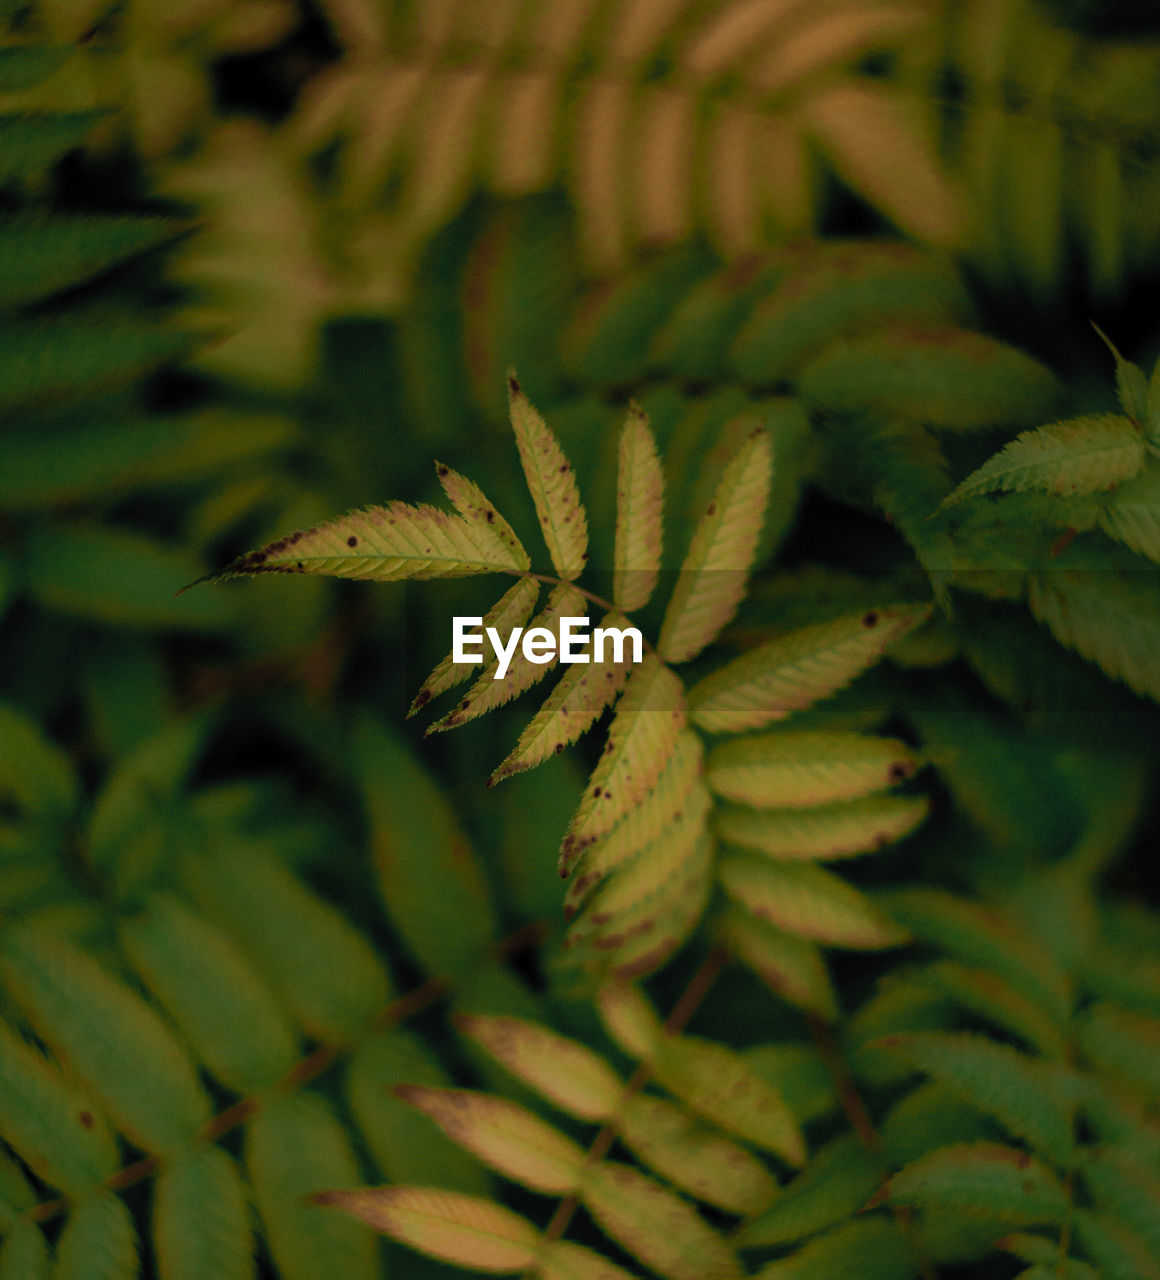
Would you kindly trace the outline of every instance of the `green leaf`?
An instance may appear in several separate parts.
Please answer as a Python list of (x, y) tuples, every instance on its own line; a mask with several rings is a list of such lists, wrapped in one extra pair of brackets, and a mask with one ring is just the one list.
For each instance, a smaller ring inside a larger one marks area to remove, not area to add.
[(202, 1061), (223, 1084), (242, 1095), (264, 1092), (295, 1065), (301, 1055), (299, 1043), (281, 1006), (238, 946), (225, 934), (166, 893), (148, 895), (140, 913), (123, 920), (119, 932), (122, 944), (140, 973)]
[(1074, 1215), (1075, 1234), (1083, 1250), (1094, 1263), (1102, 1280), (1156, 1280), (1160, 1275), (1160, 1266), (1146, 1244), (1133, 1232), (1106, 1215), (1079, 1208)]
[(1155, 562), (1160, 562), (1160, 466), (1148, 465), (1139, 474), (1118, 486), (1107, 496), (1099, 510), (1098, 519), (1099, 527), (1110, 537)]
[(1060, 1076), (1047, 1064), (979, 1034), (930, 1032), (889, 1036), (877, 1042), (877, 1046), (899, 1055), (912, 1067), (927, 1074), (983, 1112), (996, 1118), (1016, 1137), (1024, 1140), (1034, 1149), (1062, 1166), (1069, 1160), (1075, 1146), (1069, 1100)]
[(1072, 1258), (1060, 1258), (1060, 1241), (1036, 1234), (1015, 1232), (1008, 1235), (996, 1243), (996, 1247), (1013, 1254), (1029, 1265), (1029, 1269), (1021, 1273), (1018, 1280), (1050, 1280), (1055, 1277), (1059, 1280), (1100, 1280), (1099, 1273), (1086, 1263)]
[(537, 1255), (536, 1274), (541, 1280), (637, 1280), (632, 1275), (593, 1250), (565, 1241), (555, 1241), (541, 1247)]
[(56, 1244), (54, 1280), (137, 1280), (140, 1273), (135, 1229), (128, 1211), (123, 1202), (110, 1193), (87, 1196), (74, 1206)]
[(25, 570), (29, 591), (50, 609), (111, 624), (156, 629), (200, 630), (219, 630), (231, 620), (231, 601), (210, 594), (177, 596), (180, 590), (200, 568), (183, 548), (167, 545), (144, 535), (108, 525), (46, 524), (30, 530), (25, 545)]
[(0, 183), (8, 184), (14, 180), (30, 177), (47, 168), (83, 142), (95, 125), (108, 114), (104, 109), (88, 111), (20, 114), (8, 113), (0, 114)]
[(362, 1222), (423, 1253), (469, 1269), (498, 1274), (515, 1274), (527, 1271), (535, 1262), (539, 1235), (531, 1223), (507, 1209), (488, 1200), (428, 1187), (400, 1186), (347, 1191), (335, 1190), (315, 1195), (316, 1203), (352, 1214)]
[(887, 788), (913, 775), (919, 763), (912, 749), (899, 740), (852, 733), (816, 731), (786, 731), (739, 738), (715, 745), (707, 761), (707, 780), (712, 791), (725, 799), (759, 808), (812, 807), (835, 801), (850, 800)]
[(698, 726), (713, 734), (760, 728), (835, 693), (876, 662), (893, 642), (920, 624), (930, 612), (927, 606), (895, 605), (800, 629), (756, 647), (699, 682), (689, 692), (690, 715)]
[[(36, 87), (48, 78), (63, 65), (73, 51), (68, 44), (30, 44), (26, 45), (10, 45), (0, 49), (0, 92), (7, 93)], [(8, 13), (4, 11), (2, 16), (7, 17)]]
[(1019, 1224), (1060, 1224), (1070, 1210), (1067, 1192), (1046, 1166), (1023, 1151), (993, 1143), (965, 1143), (939, 1149), (914, 1162), (892, 1177), (884, 1191), (891, 1204), (927, 1209), (942, 1209)]
[(746, 1149), (662, 1098), (640, 1093), (625, 1098), (614, 1120), (618, 1138), (641, 1162), (677, 1187), (706, 1203), (745, 1217), (763, 1209), (778, 1193), (777, 1185), (763, 1163)]
[(916, 1260), (900, 1228), (894, 1221), (881, 1217), (872, 1217), (846, 1223), (812, 1240), (797, 1252), (769, 1264), (757, 1273), (756, 1280), (831, 1280), (835, 1277), (857, 1276), (859, 1280), (913, 1280), (917, 1270)]
[(344, 1080), (347, 1105), (378, 1168), (394, 1183), (418, 1183), (470, 1193), (487, 1194), (491, 1180), (473, 1157), (434, 1130), (426, 1118), (393, 1094), (392, 1085), (417, 1084), (440, 1087), (453, 1083), (419, 1036), (404, 1030), (379, 1032), (363, 1040), (351, 1055)]
[(6, 803), (15, 802), (26, 816), (43, 821), (62, 822), (72, 814), (79, 796), (79, 787), (71, 761), (34, 721), (15, 708), (0, 702), (0, 792)]
[(862, 893), (832, 873), (810, 863), (776, 863), (763, 856), (741, 850), (727, 850), (720, 856), (718, 872), (722, 886), (731, 898), (759, 918), (789, 932), (830, 946), (870, 950), (895, 947), (907, 940), (907, 934)]
[(650, 429), (647, 415), (634, 403), (630, 408), (620, 435), (617, 490), (617, 512), (613, 599), (619, 609), (627, 611), (643, 608), (651, 598), (657, 582), (662, 553), (664, 480), (655, 439)]
[(570, 582), (580, 575), (587, 557), (587, 518), (576, 486), (575, 475), (556, 438), (522, 392), (513, 372), (509, 369), (508, 376), (510, 416), (526, 480), (534, 502), (546, 545), (557, 573)]
[(498, 934), (498, 924), (483, 867), (443, 793), (410, 751), (369, 714), (360, 717), (353, 740), (370, 826), (373, 858), (381, 893), (391, 919), (411, 951), (430, 973), (457, 976), (473, 966)]
[(644, 662), (634, 668), (616, 710), (605, 749), (590, 778), (588, 786), (564, 838), (561, 851), (561, 870), (566, 873), (577, 856), (590, 844), (613, 829), (625, 815), (644, 800), (661, 775), (685, 722), (684, 691), (681, 681), (655, 655), (646, 655)]
[(272, 573), (321, 575), (376, 581), (462, 577), (491, 572), (522, 573), (521, 558), (490, 522), (446, 513), (432, 506), (393, 502), (383, 507), (370, 507), (308, 529), (289, 533), (257, 550), (246, 553), (206, 580), (216, 582), (235, 577)]
[(1156, 1260), (1160, 1264), (1160, 1173), (1114, 1147), (1097, 1147), (1083, 1149), (1081, 1168), (1083, 1179), (1094, 1198), (1098, 1208), (1114, 1215), (1145, 1242)]
[(727, 467), (701, 520), (697, 524), (661, 627), (657, 650), (668, 662), (687, 662), (709, 644), (732, 618), (745, 591), (767, 505), (773, 469), (773, 452), (769, 433), (760, 428), (753, 432)]
[[(174, 225), (156, 218), (117, 216), (85, 216), (36, 221), (29, 219), (0, 219), (0, 243), (4, 248), (4, 264), (0, 271), (0, 307), (14, 308), (76, 286), (171, 238), (176, 230)], [(14, 50), (0, 50), (0, 80), (4, 73), (4, 54)]]
[(157, 1177), (152, 1204), (152, 1225), (154, 1248), (159, 1274), (167, 1280), (247, 1280), (254, 1275), (254, 1249), (247, 1192), (234, 1161), (223, 1151), (213, 1146), (194, 1146), (173, 1156)]
[(816, 1152), (804, 1172), (792, 1180), (768, 1209), (737, 1232), (735, 1242), (742, 1248), (788, 1244), (852, 1218), (864, 1205), (882, 1181), (883, 1171), (879, 1162), (868, 1154), (853, 1134), (843, 1134)]
[(928, 1081), (905, 1095), (884, 1119), (879, 1128), (883, 1157), (892, 1168), (900, 1168), (937, 1149), (963, 1143), (993, 1140), (1000, 1136), (997, 1125), (979, 1110), (942, 1084)]
[(738, 1261), (726, 1243), (689, 1204), (634, 1169), (607, 1160), (588, 1167), (580, 1191), (581, 1200), (601, 1228), (654, 1271), (672, 1280), (739, 1280), (742, 1274)]
[(1127, 1082), (1153, 1096), (1160, 1090), (1160, 1019), (1120, 1008), (1103, 1001), (1094, 1004), (1080, 1016), (1076, 1033), (1081, 1050), (1095, 1066)]
[(73, 1074), (103, 1106), (134, 1144), (150, 1152), (169, 1152), (184, 1145), (209, 1119), (209, 1102), (186, 1055), (159, 1016), (135, 993), (75, 947), (29, 928), (6, 930), (0, 954), (0, 965), (12, 992), (42, 1040), (69, 1065)]
[(882, 328), (869, 334), (842, 340), (826, 348), (803, 372), (800, 385), (803, 398), (812, 405), (836, 412), (869, 412), (916, 421), (934, 429), (966, 431), (1002, 425), (1011, 428), (1036, 425), (1053, 411), (1059, 398), (1059, 383), (1043, 365), (1016, 349), (987, 336), (952, 327)]
[(1137, 475), (1146, 463), (1145, 442), (1137, 426), (1123, 416), (1106, 414), (1077, 417), (1023, 432), (957, 486), (944, 501), (944, 506), (992, 492), (1040, 490), (1061, 496), (1081, 495), (1111, 489)]
[(282, 1280), (314, 1280), (327, 1275), (343, 1276), (345, 1280), (378, 1280), (379, 1270), (377, 1242), (362, 1226), (309, 1202), (318, 1192), (359, 1183), (361, 1175), (342, 1123), (323, 1099), (310, 1093), (268, 1098), (246, 1129), (246, 1165), (271, 1254)]
[(48, 1247), (43, 1233), (39, 1227), (17, 1218), (0, 1245), (0, 1280), (49, 1280), (50, 1266)]
[(789, 1165), (800, 1166), (805, 1160), (805, 1148), (797, 1122), (780, 1093), (735, 1050), (707, 1040), (683, 1036), (663, 1038), (647, 1061), (658, 1084), (708, 1120), (751, 1143), (772, 1152)]
[[(0, 323), (0, 408), (6, 409), (72, 400), (102, 389), (126, 384), (157, 366), (188, 351), (196, 342), (192, 334), (158, 323), (63, 318)], [(3, 166), (3, 121), (0, 117), (0, 171)]]
[(116, 1171), (119, 1163), (118, 1151), (103, 1116), (71, 1080), (0, 1022), (0, 1130), (9, 1145), (38, 1177), (69, 1195), (79, 1196), (91, 1190)]
[(721, 808), (716, 819), (717, 831), (723, 842), (762, 853), (778, 861), (843, 858), (881, 849), (911, 833), (926, 818), (930, 805), (925, 796), (869, 796), (858, 799), (806, 809), (750, 809), (728, 806)]
[(1125, 359), (1103, 331), (1098, 326), (1093, 324), (1095, 331), (1108, 348), (1115, 360), (1117, 394), (1124, 412), (1138, 424), (1143, 424), (1147, 419), (1148, 382), (1139, 366)]
[(336, 909), (313, 894), (278, 860), (248, 840), (199, 851), (184, 862), (181, 876), (203, 914), (223, 927), (253, 962), (260, 975), (274, 987), (307, 1033), (320, 1039), (343, 1042), (362, 1031), (368, 1022), (385, 1007), (390, 995), (390, 981), (383, 964), (368, 942)]
[(417, 1085), (396, 1086), (395, 1095), (432, 1119), (452, 1141), (458, 1143), (505, 1177), (541, 1194), (567, 1195), (576, 1189), (585, 1161), (584, 1149), (518, 1103), (484, 1093), (458, 1089), (434, 1088)]
[[(486, 627), (494, 628), (501, 637), (509, 635), (515, 627), (525, 627), (540, 593), (540, 583), (532, 577), (521, 577), (482, 618), (480, 633), (486, 635)], [(450, 652), (436, 667), (424, 682), (407, 714), (409, 718), (433, 698), (470, 679), (482, 662), (457, 664)]]
[(480, 1046), (514, 1075), (537, 1091), (559, 1108), (581, 1119), (593, 1122), (606, 1120), (616, 1111), (624, 1085), (607, 1061), (585, 1045), (540, 1025), (517, 1018), (461, 1014), (455, 1020), (456, 1028)]

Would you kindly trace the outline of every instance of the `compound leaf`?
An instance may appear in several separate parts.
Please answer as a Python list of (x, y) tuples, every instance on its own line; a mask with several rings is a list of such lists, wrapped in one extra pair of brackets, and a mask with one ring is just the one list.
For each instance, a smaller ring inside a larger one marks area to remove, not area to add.
[(982, 1142), (958, 1144), (936, 1150), (917, 1160), (892, 1177), (883, 1192), (892, 1204), (928, 1209), (939, 1209), (1024, 1225), (1061, 1223), (1069, 1210), (1068, 1195), (1053, 1173), (1036, 1158), (1020, 1150), (998, 1144)]

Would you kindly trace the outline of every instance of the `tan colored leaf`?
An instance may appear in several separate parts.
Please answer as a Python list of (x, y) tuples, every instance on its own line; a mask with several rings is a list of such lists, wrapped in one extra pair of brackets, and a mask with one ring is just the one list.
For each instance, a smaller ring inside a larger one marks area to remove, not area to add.
[(664, 480), (655, 440), (649, 426), (647, 415), (634, 403), (630, 408), (620, 435), (619, 452), (613, 600), (620, 609), (629, 611), (645, 607), (655, 589), (661, 560)]
[(358, 1190), (339, 1190), (317, 1193), (313, 1198), (317, 1204), (338, 1208), (358, 1218), (376, 1230), (433, 1257), (472, 1269), (498, 1274), (513, 1274), (525, 1271), (534, 1264), (539, 1235), (530, 1222), (498, 1204), (472, 1196), (439, 1189), (408, 1186), (395, 1186)]
[(623, 1091), (622, 1081), (604, 1059), (582, 1044), (537, 1024), (511, 1017), (460, 1015), (454, 1020), (458, 1029), (473, 1040), (511, 1072), (562, 1110), (588, 1121), (603, 1121), (614, 1112)]
[(810, 863), (776, 863), (760, 855), (737, 850), (724, 850), (718, 862), (719, 879), (728, 895), (758, 917), (791, 933), (836, 947), (871, 950), (897, 946), (907, 940), (907, 934), (875, 906), (865, 895), (832, 873)]
[(807, 807), (859, 797), (890, 786), (911, 776), (919, 763), (912, 749), (899, 740), (852, 733), (793, 731), (741, 737), (715, 746), (707, 762), (707, 779), (712, 790), (723, 798), (759, 808)]
[(575, 1187), (586, 1154), (577, 1144), (517, 1103), (481, 1092), (414, 1085), (396, 1086), (394, 1094), (435, 1121), (451, 1140), (462, 1146), (503, 1175), (535, 1191), (559, 1195), (569, 1194)]
[(637, 986), (629, 983), (614, 981), (603, 985), (597, 993), (595, 1003), (602, 1022), (609, 1036), (631, 1057), (643, 1062), (651, 1060), (664, 1033), (661, 1022), (651, 1004)]
[[(481, 628), (493, 627), (501, 636), (509, 634), (516, 627), (523, 627), (530, 617), (540, 592), (540, 583), (532, 577), (521, 577), (483, 618)], [(407, 714), (411, 717), (432, 699), (469, 679), (481, 663), (459, 664), (454, 661), (453, 654), (449, 653), (435, 668), (420, 689)]]
[(695, 657), (731, 619), (743, 595), (764, 518), (772, 478), (773, 452), (769, 433), (760, 428), (751, 435), (727, 467), (706, 513), (696, 528), (662, 624), (657, 651), (669, 662), (683, 662)]
[(921, 623), (929, 615), (929, 606), (898, 605), (885, 607), (803, 628), (760, 645), (705, 678), (689, 692), (690, 713), (696, 725), (712, 733), (738, 732), (759, 728), (807, 707), (841, 689), (878, 660), (891, 643)]
[(574, 474), (556, 438), (522, 391), (513, 373), (509, 370), (508, 379), (510, 416), (526, 480), (534, 502), (546, 544), (557, 572), (563, 579), (574, 580), (582, 572), (587, 556), (587, 520), (578, 492)]

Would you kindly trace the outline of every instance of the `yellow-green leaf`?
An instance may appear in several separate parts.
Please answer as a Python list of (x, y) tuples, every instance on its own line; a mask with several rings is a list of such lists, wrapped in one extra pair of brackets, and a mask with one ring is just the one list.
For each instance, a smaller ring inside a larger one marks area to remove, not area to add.
[(651, 597), (657, 582), (662, 550), (664, 480), (655, 442), (646, 414), (633, 402), (620, 435), (613, 598), (618, 608), (628, 611), (645, 607)]
[(377, 581), (460, 577), (492, 572), (522, 572), (526, 565), (490, 524), (463, 518), (424, 504), (414, 506), (395, 501), (385, 506), (356, 511), (310, 529), (290, 533), (241, 557), (208, 580), (219, 581), (239, 576), (275, 573), (323, 575)]
[(760, 645), (705, 678), (689, 692), (690, 714), (695, 724), (712, 733), (737, 732), (759, 728), (833, 694), (875, 663), (893, 642), (922, 622), (929, 613), (929, 606), (900, 605), (881, 608), (806, 627)]
[[(540, 583), (534, 578), (526, 576), (519, 579), (482, 618), (480, 633), (486, 635), (486, 628), (491, 627), (502, 637), (508, 636), (514, 628), (524, 626), (530, 617), (540, 592)], [(433, 698), (470, 679), (483, 660), (471, 663), (455, 663), (453, 653), (449, 653), (436, 667), (424, 682), (407, 713), (411, 717)]]
[(709, 787), (723, 798), (759, 808), (805, 807), (858, 798), (900, 782), (913, 774), (918, 764), (914, 751), (900, 740), (853, 733), (790, 731), (742, 737), (715, 746), (706, 763)]
[(557, 573), (566, 580), (574, 580), (582, 572), (587, 556), (587, 521), (577, 488), (574, 473), (556, 438), (522, 391), (513, 373), (509, 370), (508, 379), (510, 416), (526, 480), (534, 502), (546, 544)]
[(773, 992), (789, 1002), (829, 1020), (837, 1018), (836, 998), (823, 957), (816, 945), (757, 918), (741, 908), (730, 906), (723, 912), (718, 924), (720, 938), (733, 956), (760, 977)]
[(763, 428), (753, 432), (727, 467), (706, 512), (696, 528), (663, 620), (657, 651), (669, 662), (683, 662), (695, 657), (732, 618), (743, 595), (763, 523), (772, 478), (773, 456), (771, 437)]
[(728, 895), (758, 917), (792, 933), (832, 946), (859, 949), (878, 949), (900, 945), (908, 935), (876, 907), (864, 894), (827, 870), (810, 863), (774, 862), (761, 855), (737, 850), (726, 850), (719, 859), (718, 876)]
[(475, 1091), (402, 1085), (395, 1088), (396, 1095), (435, 1121), (449, 1138), (468, 1150), (504, 1176), (536, 1191), (559, 1196), (574, 1191), (586, 1156), (582, 1148), (521, 1105), (499, 1097)]
[(474, 1270), (497, 1274), (513, 1274), (525, 1271), (534, 1264), (539, 1236), (535, 1228), (525, 1219), (491, 1201), (439, 1189), (410, 1186), (400, 1186), (355, 1190), (336, 1190), (319, 1193), (314, 1198), (317, 1204), (336, 1208), (354, 1216), (371, 1227), (430, 1256)]
[(843, 858), (882, 848), (912, 832), (927, 814), (930, 805), (924, 796), (867, 796), (860, 799), (804, 809), (756, 809), (725, 807), (716, 815), (717, 831), (723, 842), (758, 851), (778, 860)]
[(634, 1276), (594, 1251), (583, 1246), (566, 1241), (554, 1241), (544, 1245), (537, 1258), (536, 1273), (540, 1280), (637, 1280)]
[(458, 513), (472, 524), (489, 526), (494, 534), (508, 549), (521, 568), (527, 571), (531, 563), (528, 554), (508, 522), (503, 517), (475, 483), (445, 465), (437, 464), (436, 471), (442, 487)]

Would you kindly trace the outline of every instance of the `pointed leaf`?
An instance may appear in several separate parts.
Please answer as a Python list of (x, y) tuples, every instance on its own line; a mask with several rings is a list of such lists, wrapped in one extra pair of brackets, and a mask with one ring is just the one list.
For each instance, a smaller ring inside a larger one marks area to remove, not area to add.
[(836, 998), (823, 957), (816, 945), (757, 918), (745, 910), (730, 905), (721, 915), (718, 925), (719, 936), (731, 955), (762, 979), (774, 994), (828, 1021), (837, 1018)]
[(704, 679), (689, 691), (690, 714), (697, 725), (711, 733), (738, 732), (765, 726), (836, 692), (877, 661), (893, 642), (923, 622), (930, 612), (928, 606), (898, 605), (873, 610), (794, 631), (751, 650)]
[(574, 580), (582, 572), (587, 556), (587, 519), (579, 497), (574, 474), (556, 438), (523, 393), (513, 373), (509, 370), (508, 379), (510, 416), (527, 484), (532, 495), (546, 544), (557, 573), (566, 580)]
[(1141, 368), (1133, 363), (1126, 360), (1104, 332), (1098, 326), (1093, 324), (1095, 331), (1108, 348), (1115, 360), (1117, 393), (1123, 412), (1140, 425), (1147, 420), (1147, 406), (1148, 382)]
[[(482, 618), (481, 633), (485, 635), (488, 627), (495, 629), (501, 637), (509, 635), (516, 627), (523, 627), (530, 617), (540, 592), (540, 583), (532, 577), (521, 577)], [(449, 653), (436, 667), (424, 682), (407, 713), (408, 717), (412, 716), (433, 698), (470, 679), (483, 661), (459, 664), (454, 661), (453, 653)]]
[(747, 1216), (764, 1208), (777, 1194), (778, 1186), (762, 1162), (745, 1148), (720, 1134), (716, 1129), (689, 1116), (686, 1111), (658, 1097), (635, 1093), (624, 1100), (615, 1121), (618, 1137), (641, 1162), (684, 1191), (702, 1201), (731, 1213)]
[(690, 1108), (727, 1131), (772, 1152), (787, 1163), (796, 1166), (805, 1162), (805, 1147), (796, 1121), (780, 1093), (739, 1054), (723, 1045), (691, 1037), (665, 1037), (650, 1062), (654, 1077), (661, 1086), (687, 1104)]
[(773, 1204), (759, 1217), (745, 1224), (734, 1238), (741, 1248), (790, 1243), (851, 1218), (859, 1211), (881, 1183), (883, 1172), (880, 1162), (869, 1155), (854, 1134), (842, 1134), (815, 1153), (806, 1169), (786, 1186)]
[(648, 603), (656, 586), (661, 559), (663, 527), (663, 498), (664, 480), (655, 442), (646, 414), (634, 403), (630, 408), (621, 433), (619, 453), (613, 599), (619, 609), (627, 611), (642, 608)]
[(233, 1159), (217, 1147), (192, 1147), (170, 1159), (158, 1177), (154, 1192), (152, 1216), (153, 1241), (159, 1274), (166, 1280), (246, 1280), (254, 1275), (254, 1249), (247, 1192)]
[(498, 935), (498, 923), (483, 865), (465, 834), (445, 793), (408, 748), (368, 713), (359, 719), (354, 734), (357, 775), (360, 779), (369, 822), (372, 853), (378, 884), (389, 915), (414, 957), (432, 974), (459, 975), (469, 970)]
[(841, 800), (852, 800), (903, 781), (914, 773), (919, 763), (912, 749), (899, 740), (852, 733), (791, 731), (738, 738), (715, 746), (707, 762), (707, 778), (712, 791), (726, 799), (759, 808), (810, 807)]
[(342, 1122), (320, 1096), (310, 1093), (266, 1098), (245, 1131), (246, 1165), (268, 1245), (281, 1280), (315, 1280), (324, 1275), (342, 1276), (344, 1280), (377, 1280), (380, 1273), (377, 1242), (361, 1225), (311, 1204), (317, 1193), (359, 1182), (359, 1168)]
[(56, 1245), (54, 1280), (137, 1280), (140, 1273), (135, 1228), (124, 1202), (107, 1192), (86, 1197), (74, 1206)]
[(833, 859), (881, 849), (911, 833), (924, 819), (930, 807), (926, 796), (868, 796), (861, 799), (804, 809), (751, 809), (723, 806), (716, 819), (718, 833), (723, 842), (760, 852), (779, 860)]
[(182, 1146), (209, 1120), (209, 1102), (184, 1051), (160, 1017), (129, 987), (100, 967), (91, 957), (58, 939), (27, 927), (6, 930), (0, 961), (8, 986), (41, 1038), (104, 1106), (123, 1132), (143, 1150), (165, 1152)]
[(1136, 475), (1145, 464), (1145, 443), (1139, 429), (1127, 418), (1119, 415), (1090, 415), (1058, 422), (1019, 435), (957, 486), (944, 502), (945, 506), (987, 493), (999, 491), (1043, 490), (1063, 496), (1091, 493), (1112, 488)]
[(1108, 495), (1099, 511), (1098, 518), (1099, 527), (1109, 536), (1155, 562), (1160, 563), (1160, 465), (1145, 466), (1140, 474), (1118, 486)]
[(514, 1018), (461, 1014), (454, 1020), (458, 1029), (477, 1043), (516, 1076), (564, 1111), (588, 1121), (603, 1121), (615, 1111), (623, 1090), (623, 1083), (606, 1061), (583, 1044), (537, 1024)]
[(939, 1209), (1021, 1224), (1059, 1224), (1069, 1212), (1068, 1195), (1049, 1168), (1025, 1152), (994, 1143), (967, 1143), (941, 1148), (917, 1160), (890, 1179), (884, 1191), (892, 1204), (929, 1209)]
[(481, 1092), (400, 1084), (395, 1091), (397, 1096), (435, 1121), (446, 1135), (504, 1176), (532, 1190), (563, 1196), (575, 1190), (586, 1156), (576, 1143), (517, 1103)]
[(571, 821), (562, 845), (560, 867), (564, 875), (582, 850), (615, 827), (629, 811), (642, 802), (657, 781), (686, 722), (683, 683), (654, 655), (650, 654), (631, 672), (613, 720), (605, 749), (590, 778), (584, 797)]
[(739, 1263), (725, 1241), (709, 1227), (692, 1206), (632, 1168), (611, 1162), (602, 1162), (587, 1169), (579, 1196), (600, 1227), (649, 1267), (670, 1280), (739, 1280), (742, 1274)]
[(497, 537), (508, 549), (512, 557), (522, 570), (529, 570), (531, 563), (530, 558), (512, 528), (475, 483), (448, 467), (437, 463), (436, 470), (442, 487), (458, 513), (473, 524), (489, 526)]
[(574, 587), (566, 583), (553, 589), (543, 610), (532, 619), (529, 629), (540, 627), (547, 629), (556, 637), (556, 648), (548, 662), (533, 663), (526, 657), (521, 646), (515, 653), (503, 678), (497, 680), (498, 660), (487, 666), (468, 692), (452, 711), (428, 728), (427, 733), (441, 732), (457, 727), (502, 705), (526, 692), (546, 677), (558, 663), (560, 625), (563, 617), (582, 617), (587, 615), (587, 603)]
[(355, 1190), (332, 1190), (315, 1195), (315, 1203), (348, 1212), (369, 1226), (425, 1254), (473, 1270), (499, 1274), (515, 1274), (527, 1271), (535, 1262), (539, 1234), (529, 1221), (491, 1201), (433, 1188), (402, 1186)]
[(877, 1046), (902, 1057), (910, 1066), (931, 1076), (981, 1111), (997, 1118), (1011, 1133), (1059, 1164), (1067, 1163), (1074, 1146), (1069, 1097), (1062, 1086), (1060, 1077), (1042, 1062), (979, 1034), (929, 1032), (890, 1036), (876, 1042)]
[(857, 889), (820, 867), (807, 863), (776, 863), (760, 855), (736, 850), (725, 850), (719, 860), (718, 876), (727, 894), (759, 918), (793, 933), (831, 946), (871, 950), (894, 947), (906, 941), (907, 934)]
[(86, 1096), (67, 1076), (0, 1022), (0, 1128), (6, 1141), (39, 1178), (71, 1195), (83, 1195), (115, 1172), (119, 1163), (117, 1147), (105, 1121)]
[(605, 1029), (614, 1042), (629, 1056), (639, 1061), (649, 1061), (656, 1053), (664, 1032), (660, 1019), (646, 997), (637, 986), (624, 982), (608, 982), (599, 989), (596, 996), (596, 1007)]
[[(622, 649), (623, 661), (615, 661), (615, 650), (602, 661), (577, 662), (570, 667), (521, 735), (515, 749), (489, 778), (488, 785), (533, 767), (561, 751), (588, 730), (619, 694), (633, 665), (631, 644), (625, 643)], [(622, 629), (630, 624), (621, 614), (607, 614), (601, 625), (607, 628)], [(591, 657), (591, 641), (587, 647)]]
[(733, 616), (744, 592), (767, 507), (773, 467), (772, 439), (764, 429), (753, 432), (726, 469), (705, 514), (695, 530), (666, 611), (657, 650), (669, 662), (684, 662), (694, 657), (716, 637)]
[(356, 511), (311, 529), (291, 533), (240, 557), (207, 581), (217, 582), (240, 576), (272, 573), (324, 575), (375, 581), (460, 577), (492, 572), (521, 573), (525, 565), (490, 524), (448, 514), (432, 506), (397, 503)]

